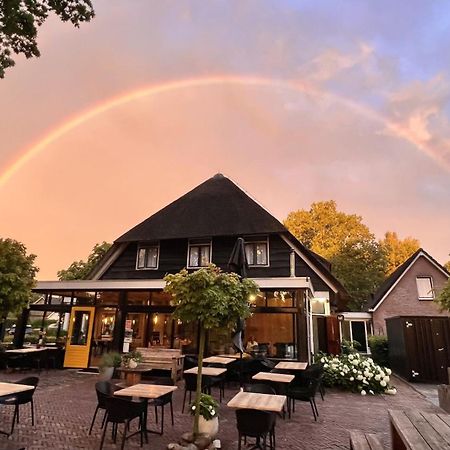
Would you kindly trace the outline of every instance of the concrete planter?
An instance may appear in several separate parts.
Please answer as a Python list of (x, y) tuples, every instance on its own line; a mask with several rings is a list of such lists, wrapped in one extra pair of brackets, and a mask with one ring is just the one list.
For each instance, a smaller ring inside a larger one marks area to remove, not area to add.
[(208, 435), (212, 438), (214, 438), (217, 434), (219, 430), (219, 423), (218, 418), (217, 416), (210, 420), (206, 420), (201, 415), (199, 418), (199, 433), (202, 434)]
[(99, 370), (99, 380), (102, 381), (109, 381), (112, 379), (114, 371), (114, 367), (106, 367)]
[(438, 385), (438, 390), (439, 406), (447, 412), (450, 413), (450, 385)]

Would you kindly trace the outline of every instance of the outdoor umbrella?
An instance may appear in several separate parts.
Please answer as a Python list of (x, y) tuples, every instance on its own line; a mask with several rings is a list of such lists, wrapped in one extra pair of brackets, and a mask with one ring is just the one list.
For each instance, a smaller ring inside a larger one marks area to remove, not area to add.
[[(247, 276), (248, 265), (245, 252), (244, 242), (243, 238), (238, 237), (234, 246), (228, 263), (228, 269), (244, 278)], [(235, 333), (232, 338), (233, 345), (240, 354), (241, 358), (240, 371), (240, 380), (242, 385), (242, 355), (244, 352), (243, 337), (243, 333), (245, 329), (245, 320), (241, 318), (237, 321)]]

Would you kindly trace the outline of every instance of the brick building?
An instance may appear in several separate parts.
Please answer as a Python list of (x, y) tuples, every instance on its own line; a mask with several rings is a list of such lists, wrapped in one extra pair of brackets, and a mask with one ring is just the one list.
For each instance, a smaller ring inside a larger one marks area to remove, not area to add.
[(369, 310), (372, 314), (373, 331), (374, 335), (386, 335), (386, 318), (398, 316), (450, 316), (450, 312), (440, 310), (439, 306), (433, 301), (439, 292), (450, 277), (450, 273), (424, 250), (420, 248), (391, 274), (374, 294), (369, 305)]

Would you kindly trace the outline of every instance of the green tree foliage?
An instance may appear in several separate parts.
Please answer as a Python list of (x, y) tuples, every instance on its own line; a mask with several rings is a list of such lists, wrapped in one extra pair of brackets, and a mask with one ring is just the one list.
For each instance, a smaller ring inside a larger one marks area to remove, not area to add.
[(33, 264), (37, 255), (28, 254), (25, 246), (20, 242), (10, 239), (0, 239), (0, 320), (4, 321), (9, 313), (17, 313), (27, 305), (32, 295), (31, 291), (38, 268)]
[(386, 257), (383, 249), (369, 229), (362, 221), (362, 217), (354, 214), (348, 214), (337, 210), (336, 202), (331, 200), (313, 203), (309, 210), (299, 210), (290, 213), (284, 223), (287, 228), (307, 247), (330, 261), (332, 265), (332, 271), (346, 288), (352, 298), (349, 307), (359, 311), (371, 294), (383, 280), (386, 269)]
[(0, 78), (4, 77), (4, 70), (15, 65), (12, 54), (21, 54), (28, 58), (40, 56), (37, 41), (38, 28), (44, 23), (50, 13), (54, 13), (64, 22), (70, 21), (74, 26), (78, 27), (82, 22), (89, 21), (94, 17), (94, 11), (90, 0), (5, 0), (0, 2)]
[(185, 268), (176, 274), (167, 274), (164, 279), (166, 282), (165, 291), (172, 295), (175, 308), (174, 316), (186, 323), (198, 322), (200, 326), (198, 357), (198, 367), (197, 388), (195, 402), (194, 434), (198, 434), (199, 406), (201, 390), (201, 378), (206, 330), (217, 328), (233, 328), (239, 318), (247, 318), (250, 314), (249, 299), (260, 291), (254, 281), (249, 279), (241, 279), (237, 274), (224, 272), (219, 268), (212, 264), (208, 267), (189, 273)]
[(444, 266), (449, 273), (450, 271), (450, 261), (447, 261), (444, 265)]
[(396, 232), (389, 231), (385, 233), (384, 239), (380, 240), (380, 244), (386, 255), (387, 261), (386, 276), (388, 276), (411, 255), (420, 248), (420, 244), (419, 240), (411, 237), (407, 237), (403, 240), (399, 239)]
[(95, 245), (91, 253), (88, 257), (87, 261), (79, 260), (81, 261), (75, 261), (66, 269), (58, 271), (57, 275), (60, 280), (82, 280), (87, 278), (89, 274), (92, 270), (103, 257), (110, 248), (111, 244), (104, 241), (101, 243)]
[(439, 293), (435, 301), (437, 301), (440, 306), (443, 310), (447, 310), (450, 311), (450, 278)]

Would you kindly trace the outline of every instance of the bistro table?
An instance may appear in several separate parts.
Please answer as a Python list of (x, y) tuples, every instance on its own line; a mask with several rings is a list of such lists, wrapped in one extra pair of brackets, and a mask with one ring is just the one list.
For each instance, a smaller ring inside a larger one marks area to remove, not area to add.
[[(32, 386), (21, 384), (2, 382), (0, 382), (0, 397), (3, 397), (13, 395), (22, 392), (35, 389), (35, 386)], [(2, 430), (0, 430), (0, 434), (4, 434), (8, 436), (11, 434)]]
[[(136, 397), (145, 399), (149, 400), (156, 399), (172, 392), (176, 390), (177, 386), (162, 385), (150, 384), (136, 384), (114, 392), (114, 396)], [(147, 411), (145, 412), (144, 431), (147, 439), (147, 432), (158, 434), (162, 434), (157, 431), (147, 429)]]
[(293, 379), (294, 381), (295, 376), (290, 374), (285, 374), (266, 372), (260, 372), (254, 375), (253, 375), (252, 379), (257, 380), (268, 381), (276, 383), (290, 383)]
[(149, 372), (153, 369), (146, 367), (141, 367), (137, 366), (136, 368), (117, 368), (117, 370), (123, 374), (124, 379), (125, 377), (125, 382), (127, 386), (130, 386), (135, 385), (141, 382), (142, 378), (142, 374), (146, 372)]
[(217, 357), (224, 358), (239, 359), (242, 357), (238, 354), (221, 354), (216, 356), (219, 356)]
[(204, 359), (203, 358), (203, 362), (210, 363), (211, 363), (226, 365), (231, 363), (235, 360), (231, 358), (222, 357), (218, 356), (211, 356)]
[(227, 406), (236, 409), (252, 409), (256, 410), (281, 413), (285, 404), (287, 397), (283, 395), (265, 394), (249, 392), (240, 391), (228, 402)]
[(392, 450), (450, 450), (450, 415), (427, 413), (414, 410), (401, 411), (395, 410), (389, 410), (389, 414), (391, 426), (392, 446)]
[(14, 349), (6, 350), (5, 353), (14, 354), (27, 354), (44, 351), (45, 350), (47, 350), (47, 348), (43, 347), (39, 348), (33, 347), (28, 347), (30, 348), (26, 348)]
[(307, 368), (308, 364), (304, 362), (297, 362), (286, 361), (282, 362), (278, 362), (274, 369), (301, 371), (305, 370)]
[[(226, 372), (227, 370), (228, 369), (224, 368), (206, 367), (202, 367), (202, 375), (207, 376), (219, 376)], [(197, 375), (198, 373), (198, 367), (195, 367), (184, 371), (184, 373)]]

